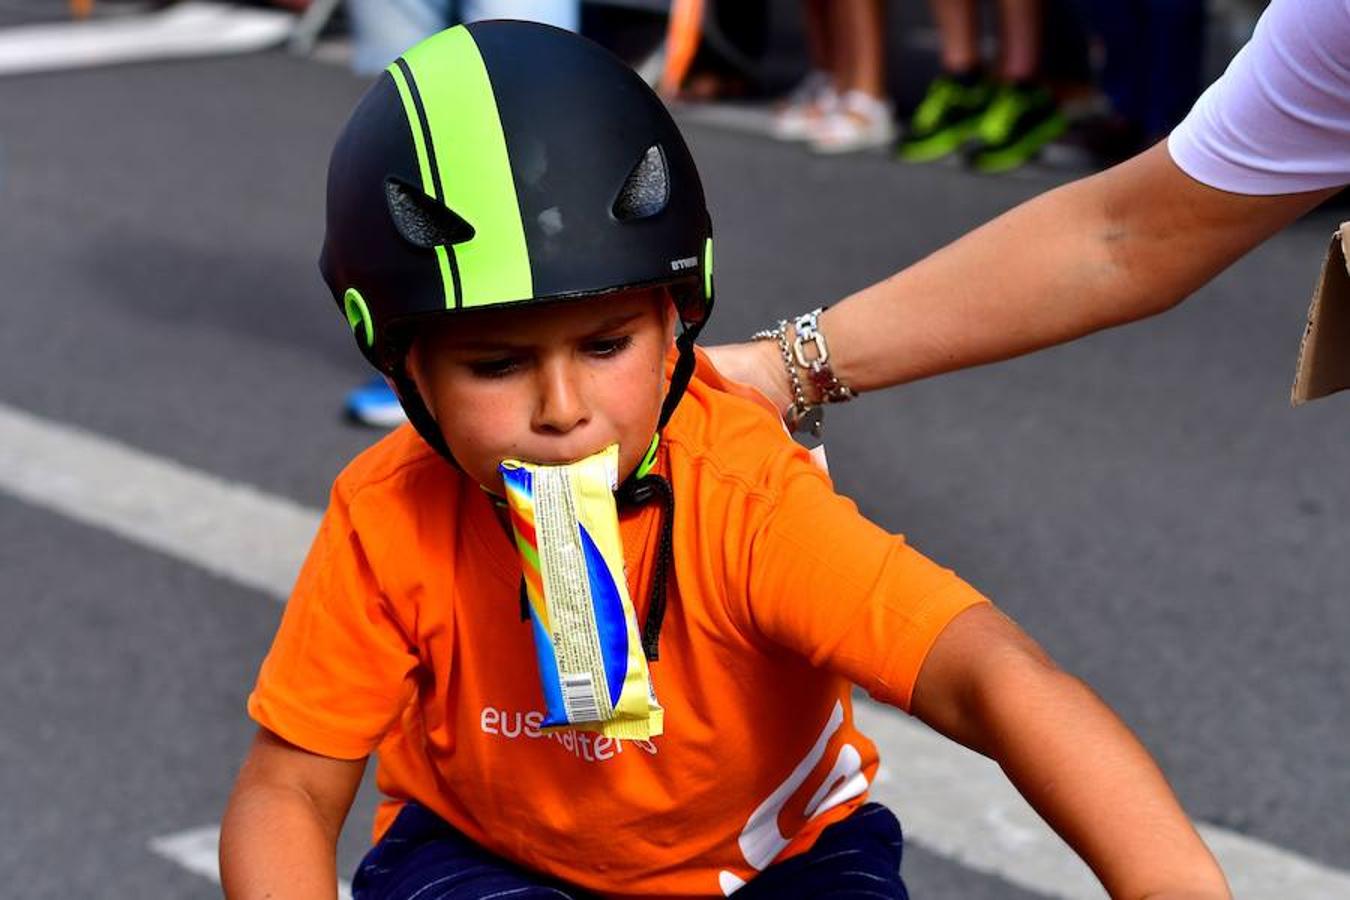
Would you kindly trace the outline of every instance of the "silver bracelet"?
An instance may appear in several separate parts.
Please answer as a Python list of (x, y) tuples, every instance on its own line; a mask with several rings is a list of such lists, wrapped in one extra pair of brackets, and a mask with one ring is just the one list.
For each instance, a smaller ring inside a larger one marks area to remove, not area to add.
[(787, 320), (780, 320), (776, 328), (758, 331), (751, 336), (751, 340), (776, 340), (787, 372), (793, 400), (785, 414), (785, 423), (792, 434), (808, 429), (817, 438), (823, 433), (823, 417), (820, 407), (809, 403), (793, 361), (793, 353), (787, 337), (788, 324)]
[[(795, 433), (808, 429), (817, 439), (823, 434), (823, 417), (822, 404), (846, 402), (856, 397), (856, 393), (836, 377), (829, 364), (830, 356), (828, 345), (817, 321), (824, 308), (819, 308), (795, 318), (791, 324), (794, 331), (793, 340), (788, 338), (789, 321), (781, 320), (776, 328), (763, 330), (752, 335), (752, 339), (772, 339), (777, 341), (793, 394), (793, 401), (785, 417), (789, 429)], [(821, 399), (820, 403), (811, 403), (807, 397), (797, 368), (804, 369)], [(814, 351), (808, 356), (808, 348)]]

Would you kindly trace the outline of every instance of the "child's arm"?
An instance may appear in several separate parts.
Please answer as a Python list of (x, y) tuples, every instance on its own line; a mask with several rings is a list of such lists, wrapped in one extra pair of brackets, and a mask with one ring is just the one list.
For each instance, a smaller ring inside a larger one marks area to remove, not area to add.
[(234, 900), (257, 898), (336, 898), (336, 841), (364, 772), (365, 760), (342, 760), (316, 755), (288, 743), (266, 729), (260, 727), (237, 780), (223, 819), (220, 847), (221, 874), (226, 895)]
[(1044, 652), (1010, 620), (990, 606), (976, 606), (959, 615), (944, 629), (922, 666), (913, 694), (912, 712), (941, 733), (997, 761), (1024, 797), (1091, 867), (1113, 898), (1230, 897), (1222, 871), (1193, 827), (1154, 761), (1132, 733), (1085, 684), (1057, 668)]

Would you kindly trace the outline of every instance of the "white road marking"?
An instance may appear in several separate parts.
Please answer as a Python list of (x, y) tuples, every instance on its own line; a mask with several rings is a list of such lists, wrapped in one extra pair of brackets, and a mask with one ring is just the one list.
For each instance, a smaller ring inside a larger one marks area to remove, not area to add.
[[(317, 512), (242, 484), (233, 483), (70, 426), (56, 424), (0, 403), (0, 490), (226, 577), (278, 599), (285, 598), (320, 518)], [(878, 780), (873, 795), (897, 809), (910, 841), (961, 864), (1052, 897), (1098, 898), (1104, 895), (1088, 871), (1018, 795), (993, 763), (942, 738), (899, 713), (862, 700), (855, 708), (859, 724), (877, 743), (884, 757), (902, 766), (903, 780), (887, 770)], [(1350, 873), (1312, 861), (1295, 853), (1215, 827), (1201, 825), (1202, 833), (1221, 861), (1237, 897), (1297, 897), (1301, 900), (1340, 900), (1350, 896)], [(214, 878), (215, 826), (156, 839), (154, 850)]]
[(320, 519), (316, 512), (293, 502), (180, 465), (84, 431), (46, 421), (25, 412), (0, 404), (0, 486), (11, 494), (79, 521), (93, 525), (252, 588), (283, 598), (288, 594)]
[(149, 843), (149, 848), (158, 855), (175, 863), (193, 873), (207, 878), (219, 884), (221, 880), (218, 862), (219, 826), (212, 825), (187, 830), (152, 839)]
[[(215, 824), (183, 831), (152, 839), (149, 843), (149, 848), (158, 855), (218, 884), (221, 880), (218, 864), (219, 828)], [(344, 880), (339, 880), (338, 889), (339, 900), (351, 900), (351, 885)]]
[[(1031, 809), (992, 761), (947, 740), (904, 714), (859, 697), (854, 704), (858, 726), (878, 744), (883, 761), (889, 761), (871, 796), (895, 809), (906, 835), (925, 848), (976, 870), (996, 875), (1022, 887), (1054, 897), (1101, 899), (1106, 895), (1089, 869)], [(893, 765), (904, 772), (903, 780), (895, 776)]]
[[(878, 779), (871, 797), (896, 809), (907, 838), (931, 851), (976, 870), (996, 875), (1027, 889), (1053, 897), (1101, 899), (1105, 894), (1093, 875), (1015, 790), (995, 763), (944, 738), (904, 714), (861, 697), (855, 703), (855, 717), (860, 728), (877, 743), (883, 760), (891, 760), (904, 769), (903, 782), (887, 767)], [(1350, 897), (1350, 872), (1332, 868), (1270, 844), (1201, 822), (1198, 829), (1220, 861), (1237, 898), (1291, 897), (1301, 900), (1343, 900)]]
[(255, 8), (197, 0), (187, 0), (156, 12), (75, 22), (48, 23), (16, 26), (0, 31), (0, 75), (59, 70), (138, 61), (261, 51), (285, 41), (294, 26), (295, 16), (280, 10)]

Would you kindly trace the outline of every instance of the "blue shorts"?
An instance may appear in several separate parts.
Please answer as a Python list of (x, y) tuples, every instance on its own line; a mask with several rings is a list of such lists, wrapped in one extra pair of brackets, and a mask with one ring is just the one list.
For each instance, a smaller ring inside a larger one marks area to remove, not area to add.
[[(590, 896), (566, 884), (529, 871), (485, 851), (425, 808), (409, 803), (377, 845), (365, 856), (353, 881), (353, 900), (489, 900), (508, 897), (512, 900), (581, 900)], [(885, 806), (866, 803), (847, 818), (826, 828), (810, 851), (769, 867), (733, 895), (738, 900), (800, 900), (819, 898), (870, 900), (909, 900), (899, 872), (902, 852), (902, 835), (898, 820)]]

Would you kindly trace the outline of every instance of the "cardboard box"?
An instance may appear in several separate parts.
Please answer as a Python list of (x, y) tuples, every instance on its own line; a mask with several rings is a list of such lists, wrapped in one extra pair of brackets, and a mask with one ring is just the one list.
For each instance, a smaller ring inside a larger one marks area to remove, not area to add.
[(1350, 222), (1344, 222), (1333, 235), (1309, 309), (1307, 325), (1300, 347), (1296, 376), (1291, 395), (1291, 403), (1296, 406), (1350, 387), (1350, 261)]

